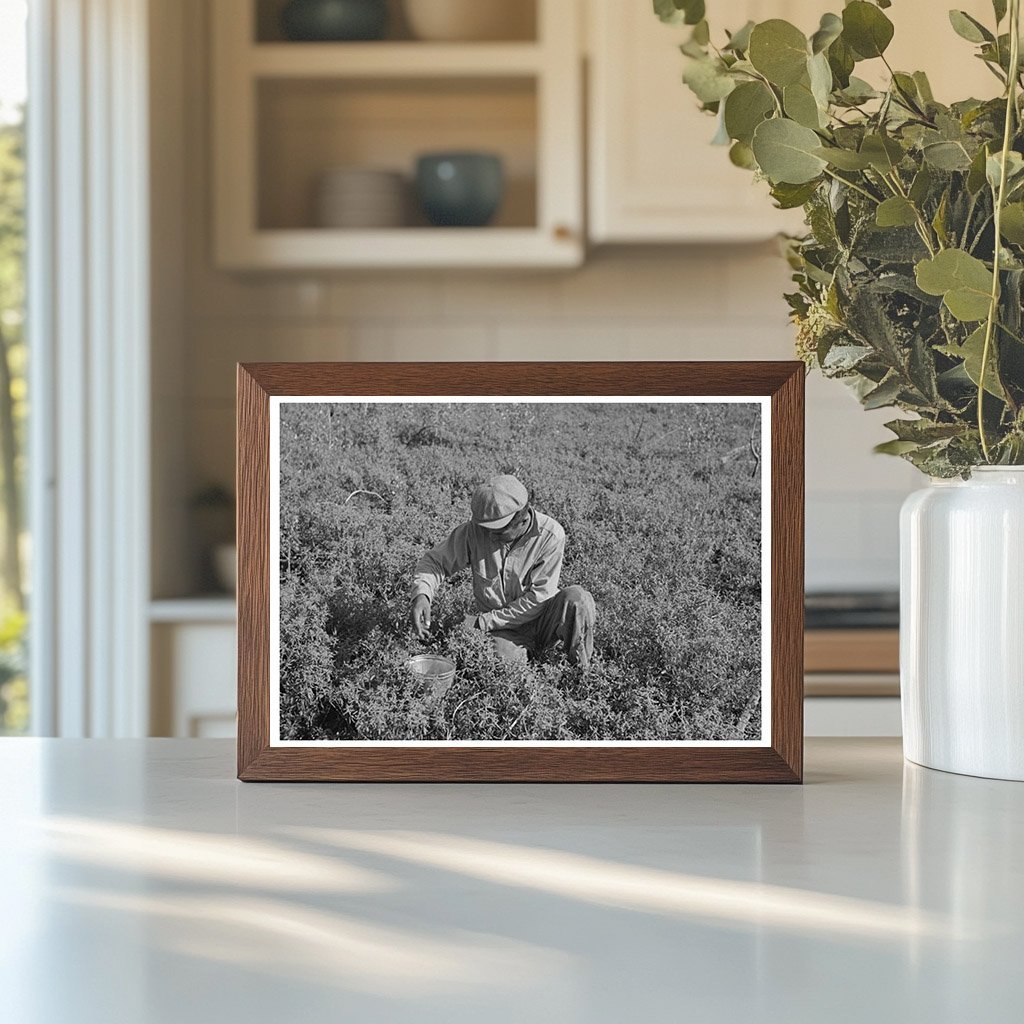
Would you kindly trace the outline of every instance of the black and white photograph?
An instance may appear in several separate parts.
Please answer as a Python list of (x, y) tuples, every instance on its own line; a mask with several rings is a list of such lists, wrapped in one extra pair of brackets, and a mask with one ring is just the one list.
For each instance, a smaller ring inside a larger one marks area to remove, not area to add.
[(769, 401), (761, 398), (431, 398), (273, 398), (271, 404), (271, 714), (274, 745), (443, 744), (591, 744), (766, 745), (770, 734), (770, 532), (768, 462)]

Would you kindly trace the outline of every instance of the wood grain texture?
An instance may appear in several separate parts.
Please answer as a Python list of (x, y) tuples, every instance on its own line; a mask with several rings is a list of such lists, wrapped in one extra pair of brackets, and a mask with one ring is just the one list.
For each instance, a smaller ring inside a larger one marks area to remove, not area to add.
[(803, 734), (804, 534), (804, 385), (805, 369), (802, 363), (784, 363), (790, 374), (772, 394), (772, 462), (771, 485), (772, 529), (772, 607), (771, 638), (772, 660), (772, 745), (798, 780), (802, 780)]
[(238, 559), (238, 602), (237, 635), (238, 665), (238, 713), (237, 750), (239, 778), (269, 744), (270, 726), (269, 697), (270, 660), (269, 540), (269, 395), (243, 366), (237, 372), (237, 435), (236, 500)]
[[(803, 364), (795, 362), (646, 362), (642, 363), (363, 363), (242, 364), (238, 369), (239, 704), (238, 777), (244, 781), (697, 782), (802, 782), (803, 618)], [(772, 411), (771, 747), (598, 746), (576, 747), (537, 745), (511, 747), (446, 744), (430, 747), (270, 747), (269, 554), (269, 396), (489, 395), (494, 396), (770, 396)]]

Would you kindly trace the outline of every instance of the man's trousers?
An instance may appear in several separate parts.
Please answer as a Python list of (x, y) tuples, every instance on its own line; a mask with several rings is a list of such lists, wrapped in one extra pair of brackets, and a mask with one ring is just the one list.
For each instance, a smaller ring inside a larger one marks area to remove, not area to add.
[(526, 663), (530, 654), (539, 655), (560, 641), (571, 664), (587, 667), (593, 654), (593, 637), (596, 614), (595, 602), (590, 592), (579, 586), (570, 586), (560, 591), (542, 605), (538, 616), (522, 626), (490, 631), (495, 651), (502, 660), (517, 663)]

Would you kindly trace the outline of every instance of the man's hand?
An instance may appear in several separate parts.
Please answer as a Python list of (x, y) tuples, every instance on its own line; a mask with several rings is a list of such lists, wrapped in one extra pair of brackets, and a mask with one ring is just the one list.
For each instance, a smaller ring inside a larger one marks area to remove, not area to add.
[(431, 606), (429, 598), (423, 593), (414, 598), (411, 607), (411, 620), (413, 628), (420, 640), (428, 639), (431, 622)]

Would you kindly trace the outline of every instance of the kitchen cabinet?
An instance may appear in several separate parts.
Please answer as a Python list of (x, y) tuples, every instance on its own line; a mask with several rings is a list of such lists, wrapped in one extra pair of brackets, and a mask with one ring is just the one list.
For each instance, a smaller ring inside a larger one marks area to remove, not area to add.
[[(582, 71), (578, 4), (564, 0), (536, 0), (535, 38), (485, 42), (426, 43), (403, 36), (370, 42), (292, 42), (279, 36), (276, 0), (218, 0), (212, 7), (212, 117), (214, 244), (216, 263), (227, 270), (368, 267), (533, 267), (578, 265), (583, 257)], [(410, 184), (418, 154), (460, 150), (492, 151), (503, 159), (506, 183), (504, 200), (493, 226), (468, 228), (429, 226), (409, 194), (404, 227), (350, 228), (320, 227), (313, 198), (324, 175), (338, 168), (399, 172)]]
[(150, 610), (151, 634), (151, 735), (185, 738), (221, 738), (234, 736), (236, 719), (236, 613), (234, 599), (217, 597), (153, 601)]
[[(588, 218), (590, 239), (593, 243), (750, 241), (767, 239), (781, 231), (798, 231), (803, 221), (798, 211), (777, 211), (771, 202), (766, 184), (753, 182), (751, 173), (731, 165), (726, 148), (709, 144), (716, 131), (715, 120), (699, 111), (695, 99), (681, 81), (684, 62), (677, 46), (688, 37), (689, 27), (664, 25), (654, 16), (649, 3), (624, 3), (620, 0), (589, 0), (588, 93)], [(747, 20), (780, 17), (817, 24), (817, 15), (800, 17), (800, 9), (820, 10), (820, 0), (745, 0), (718, 5), (710, 0), (708, 15), (714, 35), (742, 26)]]
[[(709, 145), (716, 128), (715, 120), (700, 112), (690, 91), (680, 82), (684, 63), (677, 46), (688, 37), (688, 27), (663, 25), (652, 13), (650, 3), (615, 0), (588, 0), (588, 233), (593, 243), (750, 241), (803, 230), (802, 212), (775, 210), (765, 183), (754, 182), (750, 173), (730, 164), (726, 148)], [(897, 29), (888, 57), (895, 68), (926, 70), (938, 100), (995, 95), (999, 85), (973, 56), (972, 46), (952, 32), (944, 6), (940, 8), (926, 0), (901, 0), (886, 11)], [(737, 29), (750, 19), (786, 18), (809, 34), (815, 30), (822, 12), (843, 7), (820, 0), (709, 0), (707, 7), (713, 38), (722, 38), (723, 28)], [(877, 84), (888, 76), (881, 61), (859, 63), (857, 74)], [(988, 0), (972, 0), (958, 5), (988, 24), (993, 16)]]

